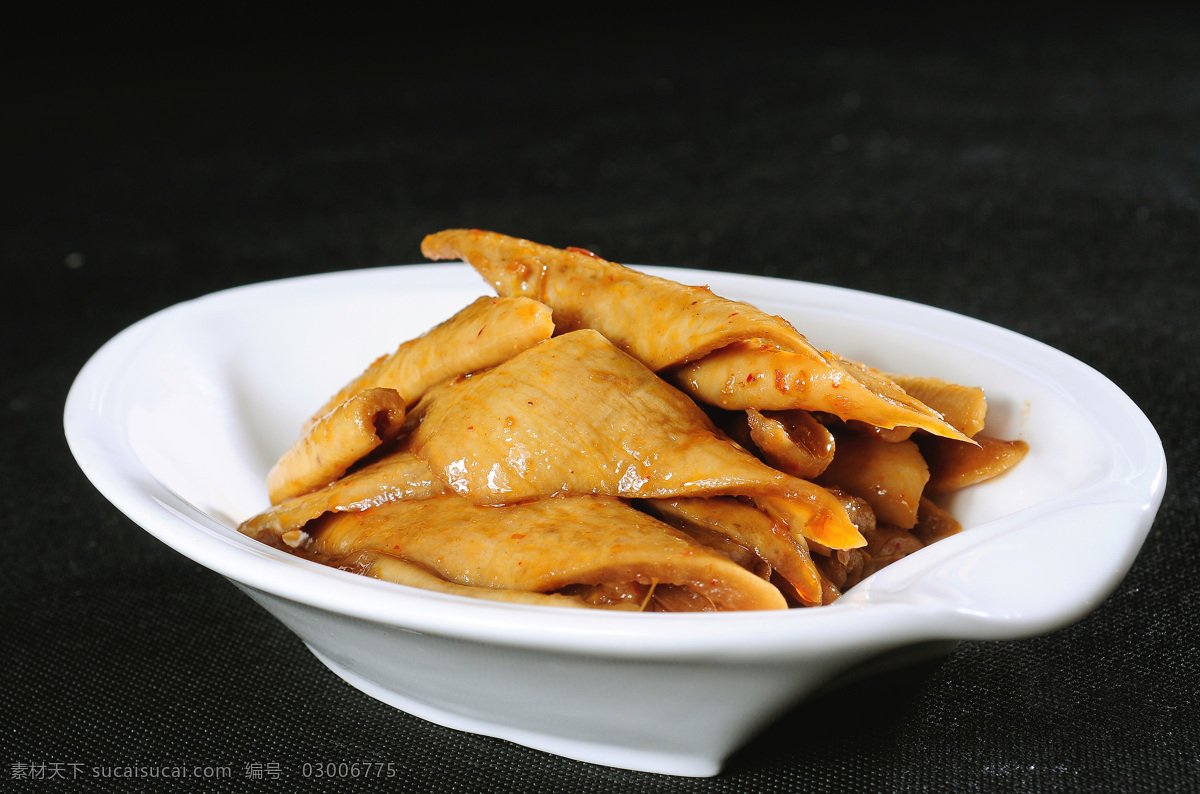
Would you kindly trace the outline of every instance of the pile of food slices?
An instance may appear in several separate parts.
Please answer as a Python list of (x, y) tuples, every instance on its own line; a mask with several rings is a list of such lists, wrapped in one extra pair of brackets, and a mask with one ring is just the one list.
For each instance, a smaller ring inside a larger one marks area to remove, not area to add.
[(533, 604), (649, 611), (759, 610), (828, 604), (867, 575), (962, 528), (929, 497), (997, 476), (1021, 460), (1028, 446), (982, 435), (987, 407), (983, 390), (930, 378), (886, 373), (817, 349), (787, 321), (710, 291), (637, 272), (577, 248), (559, 249), (486, 231), (453, 229), (427, 236), (421, 250), (431, 260), (466, 260), (500, 295), (481, 297), (435, 328), (380, 358), (318, 409), (267, 477), (271, 508), (241, 524), (241, 532), (294, 554), (400, 584), (474, 597)]

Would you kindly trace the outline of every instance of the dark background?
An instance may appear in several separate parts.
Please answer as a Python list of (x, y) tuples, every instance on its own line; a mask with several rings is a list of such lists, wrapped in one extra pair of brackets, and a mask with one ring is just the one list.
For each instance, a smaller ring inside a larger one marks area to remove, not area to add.
[[(447, 12), (440, 24), (388, 29), (365, 23), (358, 37), (115, 41), (109, 26), (40, 29), (4, 51), (0, 121), (0, 259), (3, 335), (0, 476), (6, 558), (0, 577), (0, 790), (89, 789), (91, 781), (26, 784), (12, 778), (16, 764), (231, 764), (235, 779), (205, 790), (331, 788), (298, 778), (301, 762), (391, 761), (406, 790), (771, 791), (1200, 790), (1200, 663), (1197, 656), (1200, 385), (1200, 31), (1194, 13), (1163, 5), (1117, 13), (1076, 6), (996, 8), (980, 17), (866, 5), (843, 11), (688, 22), (587, 23), (552, 31)], [(997, 323), (1055, 346), (1102, 371), (1141, 405), (1162, 436), (1170, 468), (1166, 499), (1139, 559), (1115, 594), (1079, 624), (1023, 642), (965, 642), (946, 660), (898, 672), (802, 705), (734, 758), (720, 778), (694, 781), (600, 768), (436, 727), (368, 699), (325, 670), (294, 637), (225, 581), (158, 543), (100, 497), (73, 464), (61, 431), (62, 406), (72, 378), (101, 343), (134, 321), (177, 302), (238, 284), (332, 270), (418, 262), (422, 235), (449, 226), (484, 227), (560, 246), (577, 245), (622, 262), (719, 269), (828, 283), (916, 300)], [(279, 762), (287, 779), (278, 785), (244, 778), (247, 763)]]

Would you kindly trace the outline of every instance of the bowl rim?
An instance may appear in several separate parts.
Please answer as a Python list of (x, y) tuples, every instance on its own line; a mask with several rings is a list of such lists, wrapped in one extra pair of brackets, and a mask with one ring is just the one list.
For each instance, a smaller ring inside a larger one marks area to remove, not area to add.
[[(326, 273), (237, 286), (171, 306), (133, 324), (102, 345), (83, 367), (68, 392), (63, 419), (68, 446), (88, 479), (118, 510), (178, 552), (242, 585), (316, 608), (400, 630), (567, 653), (659, 659), (701, 657), (713, 660), (780, 660), (822, 656), (838, 650), (867, 652), (909, 643), (949, 639), (1016, 639), (1058, 629), (1084, 616), (1112, 592), (1128, 570), (1151, 525), (1166, 488), (1166, 462), (1161, 441), (1147, 417), (1113, 382), (1091, 367), (1039, 341), (983, 321), (903, 299), (801, 281), (707, 270), (635, 265), (635, 269), (688, 283), (709, 285), (720, 295), (760, 294), (839, 312), (870, 311), (873, 322), (955, 340), (954, 347), (1016, 366), (1060, 393), (1096, 424), (1112, 455), (1103, 478), (1085, 487), (945, 539), (867, 579), (886, 582), (880, 597), (847, 597), (820, 609), (718, 614), (635, 614), (510, 604), (430, 592), (378, 581), (301, 560), (254, 541), (200, 511), (160, 483), (132, 450), (126, 432), (122, 381), (130, 376), (142, 346), (177, 318), (250, 304), (264, 297), (351, 286), (356, 282), (398, 279), (417, 288), (451, 288), (473, 282), (480, 295), (479, 277), (467, 265), (422, 263)], [(922, 588), (967, 549), (1019, 545), (1032, 527), (1053, 535), (1051, 547), (1065, 553), (1083, 530), (1060, 528), (1100, 520), (1112, 525), (1112, 550), (1101, 569), (1071, 572), (1071, 588), (1058, 587), (1055, 602), (1014, 611), (995, 601), (1005, 594), (981, 591), (965, 602), (944, 601)], [(888, 597), (889, 588), (907, 588), (903, 598)]]

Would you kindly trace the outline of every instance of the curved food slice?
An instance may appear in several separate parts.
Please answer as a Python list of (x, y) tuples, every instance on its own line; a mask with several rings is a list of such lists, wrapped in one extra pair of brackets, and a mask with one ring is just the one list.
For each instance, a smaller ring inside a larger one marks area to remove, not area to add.
[(287, 499), (310, 492), (329, 484), (343, 475), (351, 466), (384, 443), (393, 440), (403, 427), (406, 405), (394, 389), (372, 388), (359, 393), (332, 409), (306, 431), (269, 471), (267, 479), (269, 497), (274, 506)]
[[(746, 341), (787, 354), (775, 361), (784, 368), (773, 368), (773, 379), (791, 386), (790, 400), (775, 396), (774, 404), (748, 403), (734, 406), (710, 398), (720, 396), (727, 378), (718, 378), (714, 389), (687, 387), (692, 380), (709, 385), (712, 375), (689, 374), (678, 379), (681, 386), (699, 399), (725, 408), (794, 409), (820, 410), (886, 427), (909, 425), (954, 438), (962, 437), (935, 412), (910, 397), (885, 378), (869, 373), (859, 366), (820, 352), (786, 320), (766, 313), (749, 304), (716, 296), (706, 287), (689, 287), (667, 279), (646, 275), (578, 249), (563, 250), (491, 232), (474, 229), (450, 229), (427, 236), (422, 243), (422, 254), (432, 259), (460, 259), (470, 263), (502, 295), (532, 297), (552, 307), (558, 332), (592, 327), (656, 372), (697, 361), (714, 352), (718, 356)], [(723, 358), (717, 369), (729, 369)]]
[(858, 420), (882, 428), (917, 427), (939, 436), (970, 441), (962, 433), (944, 421), (939, 414), (908, 395), (879, 372), (815, 349), (791, 350), (755, 340), (730, 345), (673, 372), (671, 378), (682, 390), (698, 400), (730, 410), (776, 410), (801, 409), (830, 413), (845, 421)]
[(752, 443), (767, 463), (780, 470), (803, 479), (812, 479), (820, 475), (834, 458), (836, 443), (831, 432), (807, 411), (799, 410), (761, 412), (754, 409), (748, 409), (745, 413), (748, 434)]
[(519, 352), (551, 336), (554, 330), (550, 309), (543, 304), (524, 298), (497, 298), (484, 296), (479, 298), (453, 316), (421, 336), (403, 343), (392, 355), (380, 357), (369, 368), (334, 395), (310, 421), (310, 425), (330, 410), (363, 390), (374, 387), (387, 387), (398, 391), (407, 407), (413, 405), (428, 388), (445, 379), (491, 367)]
[(717, 533), (752, 551), (766, 562), (794, 588), (795, 596), (808, 605), (820, 604), (822, 599), (819, 576), (804, 539), (789, 533), (787, 528), (753, 507), (729, 496), (709, 498), (659, 499), (646, 501), (647, 509), (687, 533), (693, 526)]
[(444, 486), (433, 474), (428, 464), (408, 451), (401, 448), (327, 486), (303, 495), (288, 499), (242, 523), (238, 528), (242, 533), (274, 546), (285, 545), (292, 548), (305, 544), (307, 537), (302, 530), (307, 524), (325, 513), (358, 512), (393, 501), (409, 499), (425, 499), (444, 492)]
[(776, 587), (672, 528), (614, 498), (562, 497), (499, 507), (479, 507), (452, 493), (426, 500), (392, 502), (363, 512), (332, 514), (313, 525), (310, 552), (335, 557), (366, 551), (389, 555), (418, 565), (446, 580), (464, 587), (532, 593), (549, 593), (584, 586), (645, 586), (652, 601), (654, 588), (682, 588), (713, 610), (784, 609), (787, 604)]
[(572, 608), (582, 608), (589, 605), (575, 596), (502, 590), (460, 585), (446, 580), (411, 562), (382, 553), (364, 551), (338, 560), (332, 559), (318, 560), (339, 568), (385, 581), (442, 593), (513, 603)]
[[(831, 464), (817, 480), (823, 485), (839, 488), (868, 502), (880, 522), (907, 529), (915, 526), (920, 500), (930, 479), (930, 469), (916, 443), (910, 439), (898, 442), (886, 442), (846, 432), (837, 438), (837, 452)], [(977, 448), (973, 445), (948, 441), (971, 451)]]
[(440, 388), (435, 398), (422, 405), (423, 419), (412, 437), (412, 448), (450, 488), (478, 504), (501, 504), (562, 494), (590, 494), (640, 498), (727, 495), (782, 494), (805, 490), (811, 485), (771, 468), (718, 434), (701, 408), (593, 330), (580, 330), (550, 339), (487, 371)]
[(434, 260), (460, 259), (471, 264), (501, 295), (532, 297), (552, 307), (558, 332), (587, 328), (595, 329), (655, 371), (693, 360), (732, 342), (752, 338), (768, 339), (785, 346), (808, 347), (807, 341), (788, 322), (745, 303), (719, 297), (706, 287), (693, 287), (642, 273), (605, 260), (580, 249), (559, 249), (488, 231), (473, 229), (450, 229), (427, 236), (422, 243), (422, 254)]
[(798, 539), (802, 537), (832, 549), (847, 549), (865, 546), (866, 542), (856, 525), (848, 517), (844, 505), (833, 493), (817, 484), (807, 483), (810, 487), (801, 495), (755, 497), (753, 501), (756, 507), (784, 525)]
[(936, 494), (952, 491), (996, 477), (1014, 466), (1024, 458), (1029, 449), (1027, 442), (1020, 440), (1004, 440), (984, 435), (974, 437), (975, 445), (962, 444), (942, 439), (924, 439), (921, 443), (921, 450), (928, 462), (930, 477), (925, 493)]
[(939, 412), (947, 422), (959, 430), (965, 435), (974, 438), (984, 427), (987, 410), (986, 396), (982, 388), (965, 386), (929, 376), (893, 375), (888, 376), (909, 395)]

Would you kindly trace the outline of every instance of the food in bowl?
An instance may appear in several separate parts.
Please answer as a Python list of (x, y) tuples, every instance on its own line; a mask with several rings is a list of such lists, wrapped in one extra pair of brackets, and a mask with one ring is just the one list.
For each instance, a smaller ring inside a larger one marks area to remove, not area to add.
[(241, 532), (297, 555), (397, 583), (494, 600), (637, 611), (765, 610), (828, 605), (865, 576), (962, 528), (934, 498), (1006, 472), (1028, 452), (1025, 442), (982, 435), (987, 404), (983, 390), (918, 375), (892, 375), (815, 348), (789, 322), (710, 291), (634, 271), (580, 249), (558, 249), (490, 232), (454, 228), (426, 237), (421, 250), (432, 259), (461, 259), (472, 265), (500, 296), (480, 298), (446, 321), (377, 360), (319, 408), (267, 477), (272, 507), (241, 524)]

